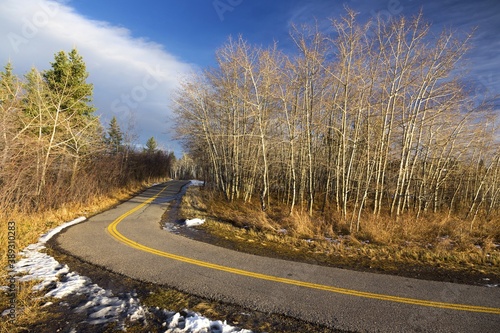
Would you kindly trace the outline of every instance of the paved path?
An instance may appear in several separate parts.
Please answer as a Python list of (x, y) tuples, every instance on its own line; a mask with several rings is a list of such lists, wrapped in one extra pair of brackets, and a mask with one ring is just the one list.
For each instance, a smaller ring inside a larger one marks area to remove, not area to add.
[(500, 332), (500, 289), (421, 280), (318, 266), (250, 255), (191, 240), (163, 230), (159, 227), (159, 221), (169, 199), (175, 197), (187, 182), (172, 181), (154, 187), (115, 208), (93, 217), (83, 223), (70, 227), (56, 238), (58, 245), (78, 257), (124, 275), (141, 280), (171, 286), (196, 295), (238, 304), (265, 312), (276, 312), (343, 330), (359, 332)]

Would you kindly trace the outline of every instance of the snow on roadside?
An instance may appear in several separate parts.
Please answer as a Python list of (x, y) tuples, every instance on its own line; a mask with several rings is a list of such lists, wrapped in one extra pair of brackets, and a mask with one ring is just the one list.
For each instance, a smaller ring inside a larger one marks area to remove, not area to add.
[(145, 318), (145, 312), (135, 295), (126, 294), (120, 298), (113, 295), (111, 291), (104, 289), (93, 283), (89, 278), (70, 271), (68, 265), (62, 265), (52, 257), (41, 251), (45, 248), (45, 243), (62, 230), (68, 227), (86, 221), (84, 216), (54, 228), (40, 237), (38, 243), (27, 246), (20, 254), (22, 258), (15, 264), (11, 274), (15, 274), (18, 281), (41, 281), (33, 287), (33, 291), (47, 291), (44, 296), (61, 299), (70, 295), (84, 295), (89, 301), (73, 310), (78, 313), (86, 312), (89, 324), (99, 324), (111, 322), (118, 322), (120, 327), (124, 328), (125, 318), (134, 321)]
[[(20, 254), (22, 258), (16, 263), (10, 274), (15, 275), (17, 280), (21, 282), (34, 280), (39, 281), (33, 288), (34, 292), (48, 290), (44, 296), (62, 299), (70, 295), (83, 295), (88, 299), (86, 303), (73, 309), (78, 313), (86, 313), (88, 324), (101, 324), (116, 322), (122, 330), (126, 330), (126, 320), (133, 322), (142, 321), (146, 322), (146, 314), (150, 312), (141, 305), (135, 293), (126, 293), (115, 297), (112, 292), (93, 283), (89, 278), (70, 271), (68, 265), (62, 265), (53, 258), (45, 253), (41, 252), (45, 247), (46, 242), (59, 232), (68, 227), (86, 221), (84, 216), (54, 228), (40, 237), (38, 243), (27, 246)], [(251, 331), (238, 329), (220, 321), (212, 321), (196, 313), (187, 311), (185, 315), (164, 311), (170, 314), (163, 325), (169, 329), (164, 333), (200, 333), (204, 332), (225, 333), (251, 333)], [(10, 314), (10, 308), (2, 312), (3, 316)], [(52, 302), (48, 302), (43, 306), (49, 306)], [(7, 287), (0, 287), (1, 290)]]
[(212, 321), (196, 313), (188, 312), (183, 315), (179, 313), (175, 313), (170, 319), (170, 323), (167, 325), (168, 329), (164, 333), (205, 333), (209, 332), (214, 333), (251, 333), (253, 332), (245, 329), (240, 330), (229, 325), (224, 321)]
[(45, 234), (40, 237), (38, 244), (44, 244), (48, 241), (55, 235), (62, 231), (64, 229), (74, 225), (85, 221), (86, 217), (82, 216), (72, 220), (74, 221), (67, 222), (59, 226), (52, 229)]
[(190, 180), (189, 186), (204, 186), (204, 181), (198, 180)]
[(204, 224), (206, 220), (198, 218), (193, 218), (195, 219), (189, 219), (185, 220), (185, 225), (188, 227), (198, 226)]
[[(205, 219), (195, 218), (193, 219), (186, 219), (185, 221), (185, 225), (188, 227), (192, 227), (201, 225), (205, 223)], [(198, 180), (190, 180), (190, 184), (189, 182), (188, 186), (204, 186), (204, 181)]]

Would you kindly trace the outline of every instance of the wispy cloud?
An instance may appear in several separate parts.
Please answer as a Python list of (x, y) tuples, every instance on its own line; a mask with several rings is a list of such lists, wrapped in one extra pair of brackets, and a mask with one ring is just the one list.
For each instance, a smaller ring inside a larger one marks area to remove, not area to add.
[(88, 81), (94, 84), (94, 103), (105, 124), (115, 115), (125, 127), (128, 120), (132, 117), (139, 136), (138, 143), (145, 143), (148, 137), (154, 136), (161, 143), (170, 148), (169, 136), (165, 134), (170, 113), (168, 106), (171, 93), (177, 87), (180, 77), (191, 71), (194, 66), (184, 62), (168, 52), (162, 45), (146, 39), (133, 37), (131, 32), (127, 29), (87, 18), (76, 12), (67, 1), (39, 0), (0, 0), (2, 8), (0, 12), (0, 58), (1, 66), (11, 60), (17, 73), (24, 73), (34, 66), (40, 69), (48, 68), (56, 52), (76, 48), (83, 57), (90, 75)]

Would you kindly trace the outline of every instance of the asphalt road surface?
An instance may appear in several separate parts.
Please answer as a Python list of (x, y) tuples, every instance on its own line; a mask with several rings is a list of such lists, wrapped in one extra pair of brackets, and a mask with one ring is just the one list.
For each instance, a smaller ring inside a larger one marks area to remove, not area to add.
[(500, 289), (432, 281), (346, 270), (255, 256), (191, 240), (161, 229), (159, 224), (160, 218), (166, 209), (168, 201), (176, 196), (187, 181), (171, 181), (153, 187), (115, 208), (95, 216), (83, 223), (72, 226), (57, 236), (56, 241), (61, 248), (84, 260), (136, 279), (170, 286), (199, 296), (237, 304), (256, 310), (283, 314), (338, 329), (359, 332), (500, 332)]

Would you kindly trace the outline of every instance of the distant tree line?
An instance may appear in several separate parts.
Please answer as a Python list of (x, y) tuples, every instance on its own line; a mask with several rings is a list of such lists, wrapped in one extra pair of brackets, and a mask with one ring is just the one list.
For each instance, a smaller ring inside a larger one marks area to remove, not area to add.
[(117, 188), (138, 182), (169, 177), (173, 154), (158, 149), (153, 137), (149, 142), (145, 151), (136, 150), (119, 127), (116, 117), (112, 119), (107, 129), (103, 128), (92, 104), (93, 85), (87, 82), (88, 75), (84, 61), (74, 48), (69, 54), (62, 51), (56, 54), (50, 69), (41, 72), (34, 68), (23, 77), (19, 77), (13, 73), (12, 65), (8, 63), (0, 74), (0, 204), (2, 211), (13, 210), (36, 211), (58, 207), (64, 203), (77, 201), (81, 202), (100, 194), (110, 193)]
[(471, 229), (478, 217), (487, 222), (499, 217), (500, 201), (500, 147), (494, 112), (484, 103), (478, 102), (468, 90), (460, 73), (461, 60), (468, 50), (470, 35), (460, 37), (448, 30), (435, 37), (420, 15), (412, 20), (401, 18), (385, 21), (380, 19), (359, 25), (355, 13), (348, 11), (345, 17), (332, 21), (326, 34), (312, 27), (293, 28), (290, 35), (296, 47), (296, 54), (285, 54), (276, 47), (264, 48), (250, 45), (241, 38), (231, 39), (216, 52), (217, 67), (195, 74), (184, 82), (175, 99), (179, 135), (191, 157), (204, 172), (205, 179), (229, 201), (258, 199), (263, 210), (275, 203), (288, 207), (290, 213), (297, 209), (313, 214), (334, 209), (352, 231), (358, 230), (363, 216), (391, 216), (396, 220), (407, 213), (416, 218), (438, 212), (470, 220)]

